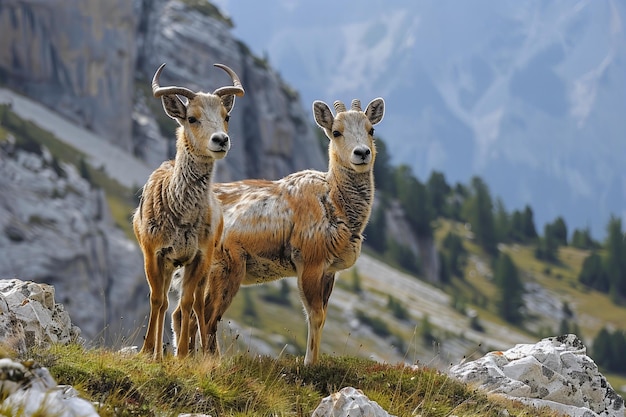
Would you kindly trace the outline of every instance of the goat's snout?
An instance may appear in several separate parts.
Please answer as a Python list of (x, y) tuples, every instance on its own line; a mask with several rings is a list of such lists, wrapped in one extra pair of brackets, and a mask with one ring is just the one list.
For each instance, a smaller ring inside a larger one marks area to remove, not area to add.
[(229, 136), (224, 132), (216, 132), (211, 135), (209, 142), (209, 149), (214, 152), (224, 152), (229, 150), (230, 146)]
[(356, 165), (367, 164), (371, 161), (372, 157), (371, 149), (366, 146), (358, 146), (353, 149), (351, 160), (352, 163)]

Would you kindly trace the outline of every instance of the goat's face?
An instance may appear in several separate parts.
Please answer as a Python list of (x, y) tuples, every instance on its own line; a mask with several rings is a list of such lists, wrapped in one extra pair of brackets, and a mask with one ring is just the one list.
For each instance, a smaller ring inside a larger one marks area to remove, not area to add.
[(212, 94), (198, 93), (185, 104), (175, 95), (162, 96), (163, 105), (167, 114), (178, 122), (185, 132), (188, 141), (193, 148), (191, 152), (197, 155), (211, 157), (215, 159), (223, 159), (230, 148), (230, 140), (228, 134), (228, 126), (229, 114), (221, 98)]
[(217, 159), (223, 158), (230, 148), (230, 140), (228, 134), (228, 122), (230, 116), (220, 97), (210, 94), (200, 93), (188, 102), (187, 109), (186, 119), (179, 121), (188, 134), (188, 138), (193, 144), (197, 153)]
[(324, 102), (319, 101), (313, 102), (313, 112), (317, 124), (323, 128), (330, 141), (329, 155), (333, 165), (337, 164), (360, 173), (372, 170), (375, 158), (374, 130), (373, 126), (380, 122), (384, 115), (384, 102), (382, 98), (377, 98), (368, 105), (365, 112), (361, 111), (359, 100), (353, 100), (351, 109), (347, 111), (342, 102), (335, 102), (336, 116), (335, 118), (330, 109)]
[[(222, 159), (230, 148), (230, 140), (228, 134), (228, 128), (229, 114), (234, 105), (235, 96), (243, 96), (245, 92), (237, 75), (233, 70), (222, 64), (215, 64), (215, 66), (224, 70), (230, 75), (234, 85), (216, 89), (212, 94), (200, 92), (196, 93), (186, 88), (180, 87), (161, 87), (158, 81), (165, 64), (162, 64), (156, 72), (153, 78), (152, 85), (153, 95), (162, 99), (163, 107), (167, 115), (177, 121), (183, 130), (184, 135), (190, 147), (189, 151), (196, 155), (210, 157), (214, 159)], [(189, 100), (185, 103), (179, 98), (180, 94)]]

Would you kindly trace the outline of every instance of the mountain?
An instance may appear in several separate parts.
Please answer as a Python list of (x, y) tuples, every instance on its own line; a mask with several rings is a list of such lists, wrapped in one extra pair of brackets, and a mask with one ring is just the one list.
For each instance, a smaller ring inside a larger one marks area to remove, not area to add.
[(509, 210), (532, 206), (538, 228), (562, 215), (571, 229), (590, 227), (595, 237), (603, 237), (610, 214), (625, 218), (626, 180), (621, 163), (626, 151), (626, 119), (622, 116), (626, 107), (626, 4), (618, 1), (504, 1), (480, 0), (469, 2), (428, 0), (408, 2), (393, 1), (345, 2), (272, 2), (259, 9), (250, 1), (221, 1), (217, 3), (235, 24), (234, 33), (258, 53), (264, 55), (301, 94), (305, 104), (317, 99), (330, 100), (357, 97), (364, 101), (383, 95), (387, 104), (384, 135), (395, 163), (407, 163), (424, 182), (434, 169), (443, 172), (449, 181), (466, 183), (473, 175), (481, 176)]

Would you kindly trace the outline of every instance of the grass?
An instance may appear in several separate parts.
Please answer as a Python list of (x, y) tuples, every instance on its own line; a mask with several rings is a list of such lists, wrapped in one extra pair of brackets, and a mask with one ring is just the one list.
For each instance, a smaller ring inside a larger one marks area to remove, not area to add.
[(36, 362), (47, 367), (59, 384), (71, 384), (80, 392), (82, 397), (97, 403), (97, 411), (102, 416), (174, 416), (180, 413), (198, 413), (234, 416), (309, 416), (323, 398), (347, 386), (358, 388), (392, 414), (400, 416), (419, 415), (426, 417), (458, 415), (467, 416), (501, 416), (505, 408), (510, 416), (558, 416), (547, 409), (540, 411), (500, 397), (489, 396), (432, 369), (424, 368), (418, 369), (344, 356), (323, 356), (318, 364), (304, 367), (301, 356), (284, 356), (276, 358), (243, 354), (227, 355), (219, 361), (211, 357), (194, 357), (182, 360), (167, 355), (162, 363), (156, 363), (142, 355), (129, 355), (98, 348), (88, 349), (76, 344), (66, 346), (54, 346), (47, 350), (30, 352)]

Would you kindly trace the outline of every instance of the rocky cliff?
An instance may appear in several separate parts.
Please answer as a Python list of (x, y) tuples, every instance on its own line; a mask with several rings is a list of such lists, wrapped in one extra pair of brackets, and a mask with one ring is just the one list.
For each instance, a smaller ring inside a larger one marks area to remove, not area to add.
[(0, 141), (0, 262), (1, 276), (7, 278), (19, 277), (55, 286), (58, 292), (57, 299), (65, 305), (77, 324), (81, 326), (85, 337), (90, 340), (101, 338), (108, 341), (132, 333), (141, 323), (124, 323), (124, 317), (140, 320), (147, 314), (147, 299), (140, 251), (112, 221), (102, 190), (94, 189), (80, 175), (74, 166), (55, 161), (44, 147), (38, 152), (28, 152), (12, 146), (10, 134), (7, 141)]
[(233, 24), (207, 3), (163, 0), (111, 1), (87, 0), (8, 0), (0, 3), (0, 23), (3, 35), (0, 41), (0, 83), (31, 97), (125, 149), (132, 151), (155, 167), (172, 155), (175, 123), (158, 130), (156, 120), (164, 120), (161, 108), (145, 102), (155, 99), (145, 94), (154, 71), (163, 62), (169, 64), (162, 77), (163, 82), (184, 85), (197, 90), (210, 91), (231, 81), (213, 63), (220, 62), (232, 67), (240, 76), (247, 93), (236, 105), (231, 124), (233, 147), (218, 176), (221, 181), (249, 177), (276, 178), (302, 168), (325, 168), (324, 158), (315, 138), (310, 111), (304, 110), (298, 96), (265, 61), (255, 56), (229, 32)]
[(131, 149), (130, 136), (132, 122), (128, 116), (131, 112), (136, 50), (136, 14), (131, 2), (124, 0), (113, 0), (104, 2), (99, 0), (8, 0), (0, 2), (0, 25), (2, 32), (0, 39), (0, 83), (32, 97), (74, 121), (91, 129), (126, 149)]

